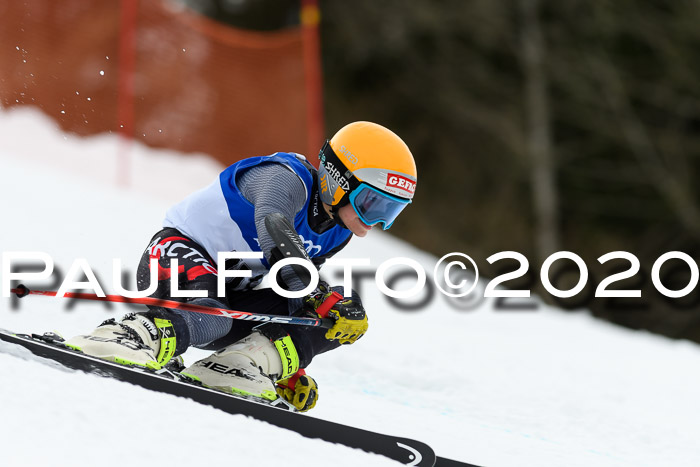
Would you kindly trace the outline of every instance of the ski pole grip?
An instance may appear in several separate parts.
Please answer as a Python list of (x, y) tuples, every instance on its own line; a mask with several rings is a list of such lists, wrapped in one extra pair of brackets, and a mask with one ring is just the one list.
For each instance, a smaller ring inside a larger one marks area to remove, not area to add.
[(332, 328), (335, 324), (335, 320), (331, 318), (322, 318), (321, 321), (321, 328), (328, 329)]
[(323, 318), (326, 318), (328, 315), (328, 313), (337, 302), (343, 299), (343, 297), (340, 293), (333, 291), (322, 303), (319, 307), (315, 310), (317, 314)]

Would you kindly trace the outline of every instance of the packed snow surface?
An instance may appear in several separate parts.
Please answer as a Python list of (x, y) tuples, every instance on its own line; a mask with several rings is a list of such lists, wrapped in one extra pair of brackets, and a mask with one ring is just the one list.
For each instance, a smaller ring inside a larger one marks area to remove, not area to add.
[[(481, 299), (467, 310), (460, 310), (438, 293), (419, 311), (405, 312), (390, 304), (369, 279), (362, 282), (362, 295), (370, 320), (370, 332), (356, 344), (317, 357), (307, 370), (319, 383), (321, 399), (311, 415), (381, 432), (420, 440), (432, 446), (438, 455), (484, 466), (700, 466), (697, 438), (700, 433), (700, 348), (694, 344), (622, 329), (590, 318), (585, 312), (563, 312), (539, 304), (537, 311), (495, 312), (492, 300)], [(242, 416), (232, 416), (197, 403), (104, 378), (63, 369), (0, 342), (0, 383), (2, 465), (275, 465), (292, 460), (309, 465), (380, 465), (393, 463), (382, 457), (313, 439)], [(147, 242), (157, 230), (168, 206), (215, 178), (221, 168), (204, 156), (186, 156), (132, 145), (128, 152), (130, 176), (127, 187), (116, 184), (120, 142), (111, 135), (85, 139), (63, 134), (36, 111), (25, 109), (0, 113), (0, 246), (3, 251), (41, 251), (52, 255), (58, 272), (40, 285), (54, 290), (75, 259), (85, 258), (108, 293), (112, 292), (112, 259), (118, 257), (132, 274)], [(4, 297), (0, 302), (0, 327), (20, 332), (58, 331), (66, 337), (89, 330), (108, 317), (120, 317), (128, 307), (30, 296), (18, 303)], [(363, 239), (353, 239), (342, 258), (371, 258), (370, 272), (390, 257), (412, 257), (430, 272), (438, 259), (379, 231)], [(322, 275), (338, 284), (337, 269), (324, 268)], [(188, 363), (203, 355), (195, 348), (184, 355)]]

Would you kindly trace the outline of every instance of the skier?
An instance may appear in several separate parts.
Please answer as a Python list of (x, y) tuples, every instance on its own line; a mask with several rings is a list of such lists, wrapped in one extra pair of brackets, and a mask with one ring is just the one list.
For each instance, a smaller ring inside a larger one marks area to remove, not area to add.
[[(359, 296), (341, 297), (342, 287), (331, 287), (321, 281), (315, 291), (302, 299), (287, 299), (266, 288), (256, 288), (281, 254), (266, 225), (266, 219), (285, 219), (294, 241), (304, 245), (311, 260), (317, 268), (346, 245), (353, 234), (361, 238), (378, 223), (386, 231), (413, 197), (417, 174), (413, 156), (404, 142), (387, 128), (370, 122), (354, 122), (340, 129), (320, 150), (318, 171), (299, 154), (278, 152), (269, 156), (246, 158), (226, 168), (213, 183), (189, 196), (168, 210), (162, 227), (144, 251), (137, 272), (138, 290), (146, 290), (150, 284), (150, 260), (157, 259), (158, 285), (154, 297), (242, 311), (272, 315), (304, 314), (312, 317), (329, 316), (336, 322), (329, 330), (312, 327), (251, 323), (222, 317), (154, 307), (145, 312), (125, 315), (121, 321), (107, 320), (89, 334), (70, 338), (65, 344), (90, 355), (116, 362), (158, 369), (191, 346), (217, 351), (180, 372), (206, 386), (230, 393), (274, 400), (280, 395), (302, 412), (314, 407), (318, 397), (317, 383), (304, 371), (315, 355), (356, 341), (367, 332), (368, 320)], [(250, 277), (227, 278), (225, 297), (217, 297), (217, 267), (227, 270), (238, 269), (251, 270)], [(283, 266), (279, 275), (286, 289), (298, 291), (308, 286), (293, 267)], [(263, 252), (264, 259), (227, 260), (225, 264), (215, 264), (218, 252)], [(172, 260), (178, 261), (178, 289), (198, 297), (185, 299), (170, 291)]]

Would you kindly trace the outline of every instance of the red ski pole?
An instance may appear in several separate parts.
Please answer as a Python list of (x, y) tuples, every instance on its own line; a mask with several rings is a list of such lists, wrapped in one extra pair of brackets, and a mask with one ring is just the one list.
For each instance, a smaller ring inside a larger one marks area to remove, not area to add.
[[(288, 316), (267, 315), (206, 306), (186, 303), (170, 300), (158, 299), (149, 297), (137, 298), (131, 298), (118, 295), (108, 295), (101, 297), (95, 294), (66, 292), (63, 297), (88, 300), (138, 304), (161, 307), (171, 309), (178, 309), (193, 312), (226, 317), (233, 319), (258, 322), (271, 322), (282, 324), (302, 325), (314, 327), (331, 328), (334, 323), (334, 319), (324, 318), (311, 318)], [(32, 290), (21, 284), (11, 290), (17, 297), (22, 298), (28, 295), (38, 295), (56, 297), (57, 291), (46, 291)]]

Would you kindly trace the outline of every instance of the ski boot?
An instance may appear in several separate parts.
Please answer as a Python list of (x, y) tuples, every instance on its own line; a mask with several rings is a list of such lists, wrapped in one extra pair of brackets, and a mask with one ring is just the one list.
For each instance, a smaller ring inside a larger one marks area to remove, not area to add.
[(295, 347), (289, 335), (278, 325), (264, 325), (258, 327), (247, 337), (216, 352), (184, 369), (181, 374), (199, 382), (204, 386), (237, 395), (250, 396), (274, 401), (278, 397), (275, 384), (277, 380), (289, 378), (299, 370), (299, 358)]
[(66, 341), (65, 345), (88, 355), (126, 365), (143, 367), (155, 370), (160, 370), (175, 353), (175, 333), (170, 320), (158, 318), (150, 318), (141, 314), (129, 313), (119, 323), (114, 319), (106, 320), (91, 333), (74, 337)]

